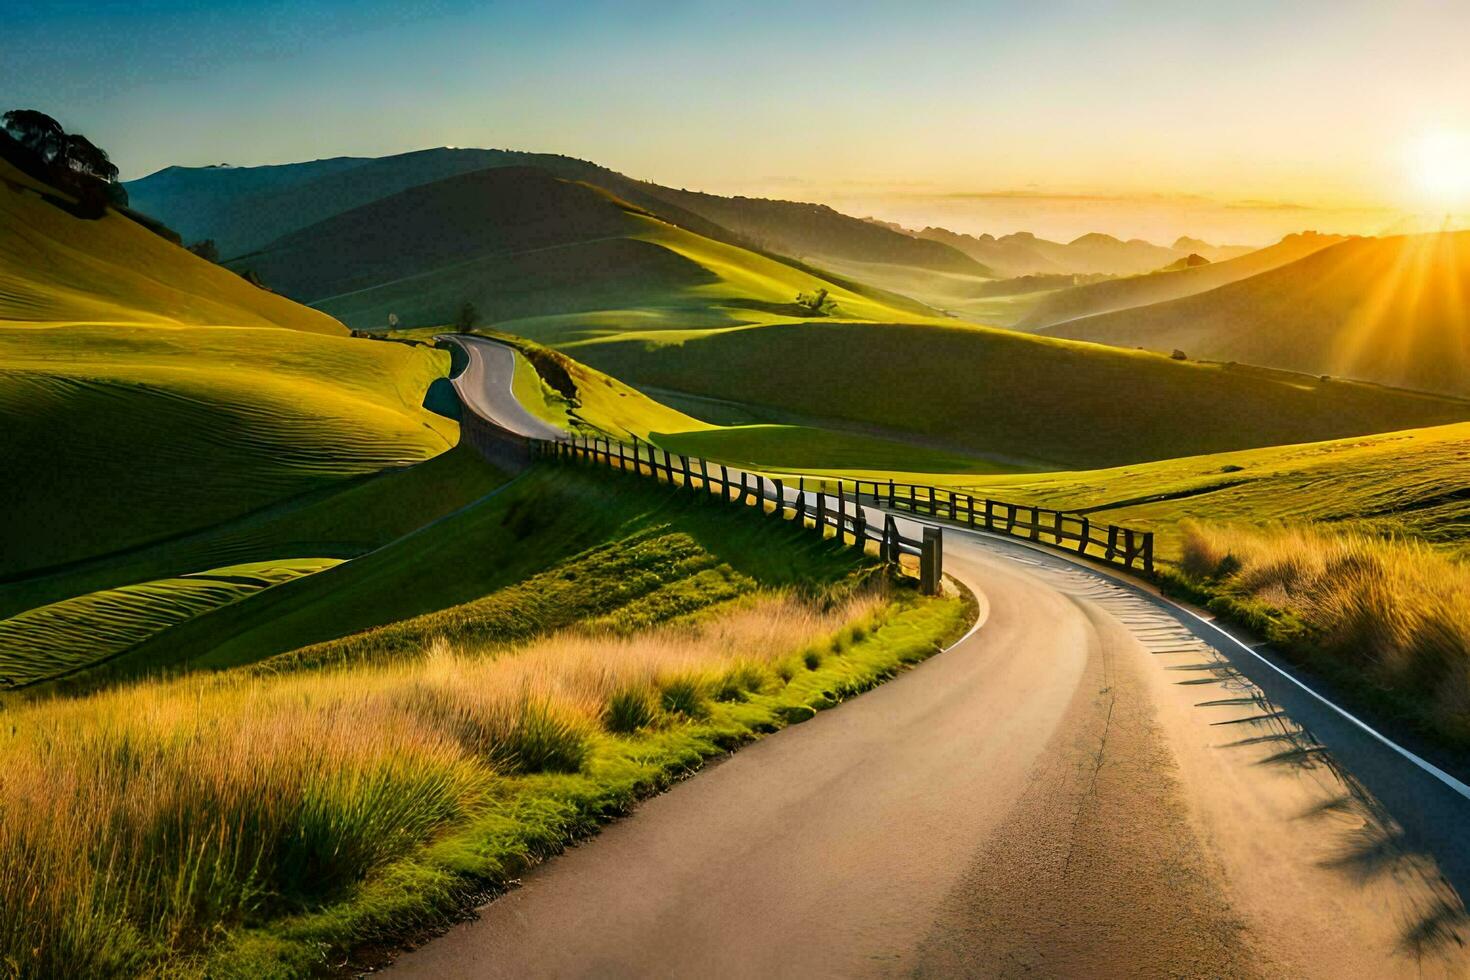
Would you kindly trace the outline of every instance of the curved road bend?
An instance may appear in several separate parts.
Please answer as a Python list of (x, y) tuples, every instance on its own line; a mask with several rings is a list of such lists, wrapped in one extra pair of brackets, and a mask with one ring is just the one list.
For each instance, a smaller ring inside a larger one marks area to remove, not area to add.
[(512, 348), (485, 338), (446, 334), (443, 338), (459, 345), (467, 353), (468, 361), (465, 369), (451, 381), (463, 401), (474, 408), (480, 415), (509, 431), (536, 438), (555, 439), (565, 434), (560, 429), (534, 416), (519, 403), (513, 394), (513, 380), (516, 355)]
[(389, 971), (403, 977), (834, 976), (1468, 976), (1464, 913), (1454, 887), (1470, 884), (1464, 828), (1470, 825), (1470, 798), (1363, 733), (1190, 615), (1109, 575), (1012, 541), (952, 530), (946, 537), (947, 572), (982, 596), (983, 624), (954, 647), (873, 691), (754, 745), (639, 806), (636, 815), (528, 874), (521, 887), (482, 907), (478, 917), (399, 959)]

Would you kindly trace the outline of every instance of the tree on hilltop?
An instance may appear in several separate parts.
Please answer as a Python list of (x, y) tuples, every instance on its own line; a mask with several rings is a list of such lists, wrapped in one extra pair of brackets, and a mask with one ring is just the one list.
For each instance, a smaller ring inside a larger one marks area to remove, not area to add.
[(455, 325), (458, 331), (464, 333), (470, 332), (480, 318), (479, 312), (471, 302), (465, 302), (461, 307), (456, 316)]
[(104, 204), (126, 205), (127, 193), (118, 181), (119, 171), (106, 152), (81, 134), (68, 134), (56, 119), (33, 108), (6, 111), (0, 118), (4, 131), (21, 149), (21, 156), (29, 156), (29, 167), (20, 161), (12, 161), (35, 176), (75, 195), (99, 214)]
[(44, 162), (49, 164), (62, 152), (66, 141), (66, 135), (62, 127), (54, 118), (37, 110), (27, 109), (8, 110), (0, 119), (11, 136), (24, 147), (34, 153)]

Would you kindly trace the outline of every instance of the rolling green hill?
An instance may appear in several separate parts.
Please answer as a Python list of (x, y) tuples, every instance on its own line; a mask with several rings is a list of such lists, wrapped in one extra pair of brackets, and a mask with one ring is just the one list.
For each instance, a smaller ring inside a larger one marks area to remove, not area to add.
[(464, 174), (407, 190), (307, 227), (235, 262), (286, 292), (360, 328), (385, 327), (391, 312), (407, 327), (447, 323), (467, 301), (500, 328), (544, 340), (568, 340), (604, 334), (733, 326), (753, 322), (777, 322), (809, 315), (796, 302), (798, 294), (825, 289), (843, 317), (907, 319), (920, 316), (922, 308), (883, 293), (690, 232), (591, 185), (564, 180), (534, 168), (504, 167)]
[(1033, 330), (1088, 316), (1168, 301), (1200, 293), (1280, 267), (1344, 240), (1342, 236), (1307, 233), (1287, 235), (1276, 244), (1228, 260), (1159, 271), (1148, 274), (1081, 285), (1049, 294), (1017, 325), (1021, 328)]
[[(0, 517), (0, 576), (13, 578), (198, 529), (330, 484), (428, 458), (454, 443), (456, 425), (421, 408), (425, 390), (448, 366), (447, 354), (422, 348), (354, 341), (338, 321), (250, 284), (110, 211), (95, 221), (76, 217), (42, 198), (47, 189), (0, 162), (0, 393), (6, 424), (0, 431), (0, 451), (24, 492), (11, 495)], [(170, 569), (156, 577), (203, 571), (201, 567)]]
[(0, 576), (32, 572), (196, 529), (338, 481), (425, 459), (453, 445), (457, 426), (420, 408), (424, 390), (449, 364), (441, 352), (284, 330), (104, 325), (0, 326), (0, 403), (6, 419), (0, 450), (24, 475), (25, 493), (15, 495), (0, 517), (6, 543)]
[(988, 457), (1004, 467), (1086, 468), (1370, 433), (1470, 419), (1469, 401), (1249, 367), (1174, 361), (1165, 356), (1055, 340), (1000, 330), (931, 321), (907, 324), (819, 322), (706, 332), (663, 343), (625, 336), (567, 345), (566, 352), (639, 387), (694, 395), (767, 410), (761, 421), (816, 425), (893, 438), (969, 456)]
[(993, 497), (1062, 508), (1084, 508), (1098, 520), (1154, 529), (1160, 533), (1160, 554), (1168, 560), (1177, 557), (1181, 522), (1189, 518), (1259, 527), (1270, 522), (1320, 522), (1424, 540), (1460, 554), (1470, 553), (1470, 473), (1470, 423), (1380, 433), (1364, 437), (1165, 460), (1111, 469), (973, 478), (939, 476), (940, 482), (968, 486)]
[(1355, 378), (1412, 388), (1458, 394), (1470, 393), (1470, 244), (1470, 231), (1345, 241), (1275, 269), (1202, 293), (1168, 302), (1069, 321), (1046, 331), (1059, 336), (1159, 350), (1178, 348), (1193, 356), (1235, 360), (1306, 372)]
[(344, 334), (345, 329), (331, 318), (256, 287), (231, 272), (195, 256), (111, 210), (96, 220), (80, 219), (45, 201), (41, 195), (56, 193), (0, 159), (0, 315), (0, 322), (61, 323), (107, 323), (279, 327), (324, 334)]

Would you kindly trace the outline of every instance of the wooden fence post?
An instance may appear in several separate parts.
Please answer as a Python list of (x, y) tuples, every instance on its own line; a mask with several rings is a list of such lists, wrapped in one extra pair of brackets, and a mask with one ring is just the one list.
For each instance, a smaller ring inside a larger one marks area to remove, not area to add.
[(921, 589), (924, 594), (932, 596), (940, 594), (942, 578), (942, 532), (938, 527), (924, 526), (923, 531), (920, 566), (920, 577)]
[(1087, 555), (1087, 549), (1090, 544), (1090, 519), (1085, 515), (1080, 518), (1081, 524), (1080, 534), (1081, 538), (1078, 549), (1079, 554), (1083, 555)]
[(816, 524), (819, 534), (825, 536), (826, 514), (826, 496), (825, 492), (819, 490), (816, 495)]
[(839, 481), (837, 495), (836, 499), (837, 503), (837, 539), (839, 544), (845, 543), (845, 502), (840, 482)]
[(1142, 547), (1143, 567), (1146, 574), (1151, 575), (1154, 573), (1153, 561), (1153, 531), (1147, 531), (1142, 533)]
[(1030, 508), (1031, 513), (1029, 538), (1034, 541), (1039, 541), (1040, 537), (1040, 519), (1038, 507), (1034, 506)]

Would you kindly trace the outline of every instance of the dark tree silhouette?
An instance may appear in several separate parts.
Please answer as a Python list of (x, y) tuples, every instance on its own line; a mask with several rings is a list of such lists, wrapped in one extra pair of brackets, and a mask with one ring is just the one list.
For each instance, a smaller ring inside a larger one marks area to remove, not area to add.
[(67, 137), (60, 124), (47, 114), (31, 109), (8, 110), (1, 118), (5, 128), (15, 140), (40, 158), (43, 163), (54, 163), (63, 150)]
[(114, 183), (119, 175), (118, 169), (110, 160), (108, 154), (81, 134), (69, 134), (65, 138), (59, 162), (75, 173), (93, 177), (107, 183)]
[(80, 134), (68, 134), (53, 117), (34, 109), (14, 109), (0, 117), (6, 134), (30, 160), (30, 165), (13, 160), (26, 171), (38, 171), (32, 174), (80, 198), (92, 217), (100, 216), (106, 203), (121, 205), (127, 204), (127, 193), (118, 181), (119, 172), (105, 151)]
[(455, 325), (460, 332), (469, 332), (480, 319), (477, 309), (471, 302), (465, 302), (456, 315)]

